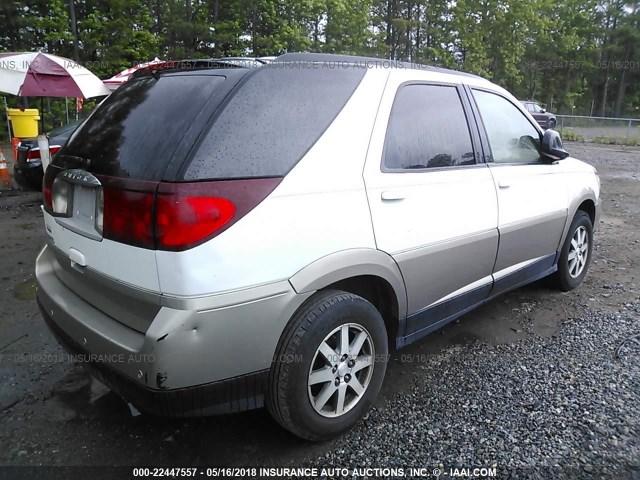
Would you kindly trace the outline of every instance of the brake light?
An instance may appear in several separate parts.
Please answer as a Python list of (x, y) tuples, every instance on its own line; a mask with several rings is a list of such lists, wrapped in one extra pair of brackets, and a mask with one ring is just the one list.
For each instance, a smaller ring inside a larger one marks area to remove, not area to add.
[(160, 250), (182, 251), (193, 247), (218, 235), (238, 221), (265, 199), (281, 181), (281, 178), (267, 178), (265, 179), (230, 180), (184, 183), (160, 183), (157, 191), (155, 217), (156, 248)]
[(103, 186), (102, 196), (98, 198), (96, 228), (105, 238), (135, 246), (153, 249), (155, 246), (153, 216), (154, 201), (157, 182), (150, 182), (111, 178), (101, 178)]
[(39, 149), (32, 149), (27, 152), (27, 157), (26, 155), (27, 160), (40, 160), (41, 158), (40, 152)]
[[(267, 197), (281, 181), (281, 178), (271, 178), (180, 183), (170, 183), (134, 180), (126, 178), (98, 176), (101, 185), (96, 192), (95, 228), (104, 238), (142, 248), (175, 251), (182, 251), (198, 245), (221, 233), (247, 214)], [(66, 179), (56, 179), (57, 174), (64, 170), (51, 164), (46, 170), (43, 182), (43, 198), (46, 211), (57, 216), (69, 215), (74, 189), (73, 184)]]
[(156, 210), (156, 236), (159, 248), (166, 247), (170, 249), (195, 244), (219, 230), (231, 220), (235, 212), (235, 205), (229, 200), (224, 198), (199, 196), (191, 197), (183, 193), (175, 194), (161, 194), (157, 197)]
[[(31, 148), (27, 153), (26, 158), (27, 162), (38, 160), (38, 161), (41, 160), (40, 148)], [(50, 146), (49, 150), (50, 152), (50, 157), (51, 157), (61, 149), (61, 146), (55, 145), (54, 146)]]
[(280, 182), (282, 178), (276, 178), (185, 183), (163, 183), (139, 181), (109, 177), (101, 177), (102, 186), (102, 196), (99, 200), (96, 227), (105, 238), (144, 248), (163, 250), (182, 251), (200, 244), (223, 232), (254, 208), (268, 196)]

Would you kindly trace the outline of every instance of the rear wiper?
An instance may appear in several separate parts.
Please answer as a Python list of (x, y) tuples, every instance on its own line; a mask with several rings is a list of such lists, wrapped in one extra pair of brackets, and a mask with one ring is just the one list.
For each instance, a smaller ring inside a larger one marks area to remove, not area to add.
[(56, 164), (63, 163), (65, 166), (65, 168), (71, 168), (67, 165), (71, 165), (73, 169), (74, 168), (82, 168), (86, 169), (90, 167), (91, 163), (91, 159), (72, 155), (62, 154), (56, 154)]

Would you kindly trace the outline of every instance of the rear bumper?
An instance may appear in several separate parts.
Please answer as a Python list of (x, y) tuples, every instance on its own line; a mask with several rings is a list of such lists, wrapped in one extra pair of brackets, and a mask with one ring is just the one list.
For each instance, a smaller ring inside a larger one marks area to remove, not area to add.
[(79, 359), (103, 382), (140, 409), (167, 416), (194, 416), (233, 412), (262, 406), (265, 382), (279, 338), (286, 324), (298, 307), (311, 294), (297, 295), (288, 281), (202, 298), (161, 298), (162, 306), (146, 331), (136, 330), (126, 325), (126, 319), (113, 318), (86, 301), (57, 277), (58, 260), (51, 246), (46, 246), (36, 261), (37, 300), (47, 323), (62, 345), (75, 354), (82, 355)]
[(44, 176), (42, 166), (40, 162), (36, 164), (27, 164), (25, 165), (17, 163), (14, 166), (14, 176), (19, 185), (25, 188), (36, 190), (41, 190), (43, 177)]
[(264, 398), (269, 370), (265, 370), (203, 385), (171, 390), (157, 390), (146, 387), (128, 378), (105, 363), (95, 360), (98, 356), (90, 353), (60, 328), (51, 318), (38, 299), (38, 304), (45, 322), (59, 343), (89, 370), (91, 374), (123, 398), (144, 412), (167, 417), (184, 417), (212, 415), (237, 412), (262, 407), (264, 403)]

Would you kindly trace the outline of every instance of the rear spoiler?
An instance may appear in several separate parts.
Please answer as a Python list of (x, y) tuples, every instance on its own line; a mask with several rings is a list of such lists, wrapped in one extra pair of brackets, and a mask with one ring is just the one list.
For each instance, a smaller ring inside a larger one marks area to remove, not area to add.
[(219, 59), (214, 58), (208, 59), (190, 59), (170, 61), (149, 65), (134, 72), (130, 78), (136, 78), (149, 75), (153, 75), (164, 72), (174, 72), (211, 69), (244, 68), (256, 68), (269, 62), (267, 60), (238, 57), (233, 57), (229, 58)]

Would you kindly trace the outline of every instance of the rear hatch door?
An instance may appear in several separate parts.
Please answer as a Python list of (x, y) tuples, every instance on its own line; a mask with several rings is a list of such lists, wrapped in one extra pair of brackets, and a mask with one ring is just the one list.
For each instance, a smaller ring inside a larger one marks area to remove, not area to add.
[[(247, 69), (222, 69), (217, 71), (167, 73), (158, 76), (148, 75), (132, 80), (121, 87), (101, 104), (80, 128), (75, 131), (47, 169), (45, 181), (45, 221), (48, 241), (55, 253), (54, 268), (59, 279), (76, 294), (106, 314), (139, 331), (145, 331), (159, 309), (160, 295), (155, 249), (104, 237), (103, 228), (107, 224), (139, 238), (143, 215), (152, 215), (153, 198), (160, 180), (164, 180), (170, 166), (180, 167), (207, 121), (231, 89), (246, 73)], [(101, 208), (105, 196), (115, 193), (122, 199), (120, 208), (106, 219)], [(128, 209), (134, 204), (142, 214), (131, 215)], [(140, 202), (148, 202), (148, 209), (140, 209)]]

